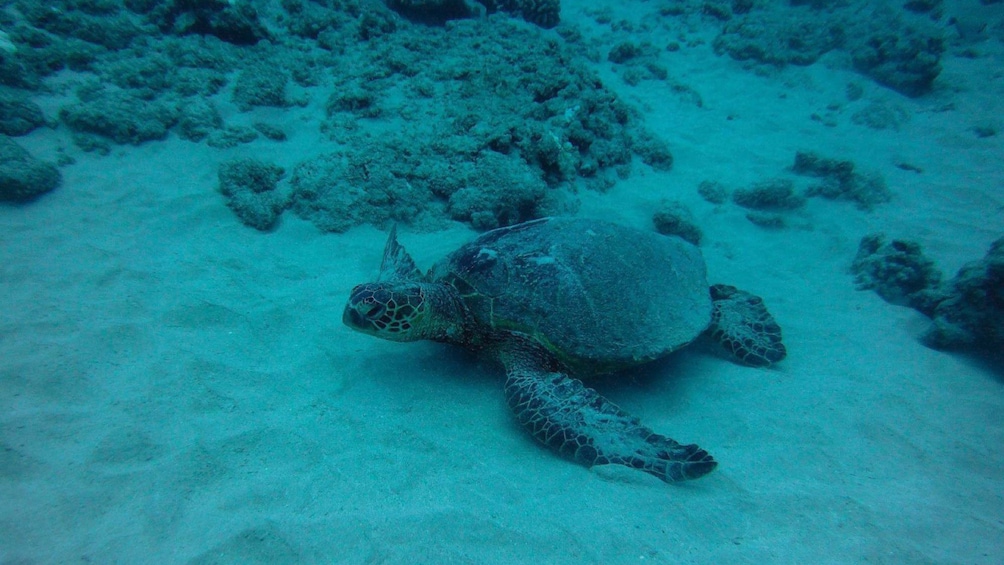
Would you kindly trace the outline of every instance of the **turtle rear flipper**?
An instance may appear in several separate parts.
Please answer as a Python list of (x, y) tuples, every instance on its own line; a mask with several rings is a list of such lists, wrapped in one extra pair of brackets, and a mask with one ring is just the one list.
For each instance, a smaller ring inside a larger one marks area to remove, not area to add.
[(510, 365), (505, 386), (506, 400), (519, 422), (533, 437), (566, 457), (586, 466), (617, 464), (647, 472), (667, 482), (673, 482), (698, 478), (712, 471), (717, 465), (712, 456), (696, 445), (683, 445), (640, 424), (638, 419), (629, 415), (580, 381), (564, 374)]
[(712, 321), (707, 331), (710, 336), (724, 347), (737, 362), (752, 366), (768, 366), (786, 358), (786, 349), (782, 341), (781, 329), (767, 309), (760, 297), (728, 285), (717, 284), (710, 287), (713, 304)]

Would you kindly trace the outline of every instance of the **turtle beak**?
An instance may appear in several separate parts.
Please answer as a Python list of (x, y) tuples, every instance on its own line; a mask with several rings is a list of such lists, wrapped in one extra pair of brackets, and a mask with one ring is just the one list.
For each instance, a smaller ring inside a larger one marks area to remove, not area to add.
[(343, 314), (342, 320), (344, 324), (354, 329), (359, 330), (363, 327), (365, 321), (361, 315), (350, 303), (346, 305)]
[(360, 295), (363, 285), (359, 285), (353, 289), (347, 302), (343, 312), (342, 320), (345, 325), (357, 331), (368, 333), (372, 333), (372, 325), (359, 310), (361, 303)]

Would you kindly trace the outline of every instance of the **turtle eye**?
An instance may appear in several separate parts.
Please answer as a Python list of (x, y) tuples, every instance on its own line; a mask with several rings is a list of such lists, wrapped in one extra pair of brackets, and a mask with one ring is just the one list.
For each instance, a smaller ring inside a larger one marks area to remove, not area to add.
[(379, 303), (374, 303), (363, 315), (369, 319), (374, 319), (378, 318), (383, 315), (386, 309), (384, 305)]

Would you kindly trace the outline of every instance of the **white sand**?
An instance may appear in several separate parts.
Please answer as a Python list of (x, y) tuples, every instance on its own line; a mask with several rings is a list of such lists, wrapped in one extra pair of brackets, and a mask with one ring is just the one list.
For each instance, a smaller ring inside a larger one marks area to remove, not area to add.
[[(947, 54), (935, 94), (908, 101), (830, 63), (759, 77), (701, 47), (674, 54), (671, 75), (701, 93), (705, 107), (697, 108), (655, 81), (627, 87), (601, 62), (604, 80), (644, 112), (651, 127), (671, 143), (677, 166), (668, 174), (641, 170), (605, 195), (584, 194), (581, 212), (647, 228), (653, 204), (668, 196), (691, 205), (705, 232), (704, 252), (713, 278), (761, 294), (784, 329), (790, 357), (771, 371), (746, 368), (691, 350), (597, 388), (657, 430), (708, 449), (721, 463), (715, 474), (677, 486), (629, 470), (581, 468), (537, 447), (513, 422), (504, 407), (497, 368), (437, 344), (391, 344), (353, 333), (340, 323), (341, 310), (350, 287), (376, 275), (385, 234), (369, 226), (330, 236), (287, 213), (276, 233), (260, 234), (239, 224), (215, 191), (218, 161), (261, 150), (286, 167), (322, 150), (314, 123), (299, 121), (280, 154), (264, 143), (222, 153), (176, 139), (116, 150), (108, 157), (79, 154), (77, 164), (63, 168), (64, 187), (28, 206), (0, 208), (0, 563), (292, 563), (1004, 563), (1004, 378), (975, 360), (926, 349), (915, 339), (925, 326), (923, 316), (856, 289), (847, 269), (862, 235), (876, 230), (917, 241), (950, 274), (1004, 233), (1004, 135), (978, 140), (968, 128), (1000, 117), (1002, 45), (991, 41), (979, 46), (996, 57), (968, 61)], [(813, 199), (788, 230), (769, 231), (754, 227), (733, 204), (716, 208), (696, 196), (697, 182), (714, 178), (734, 188), (784, 173), (800, 148), (847, 160), (884, 175), (896, 199), (867, 214), (846, 203)], [(863, 84), (866, 100), (887, 99), (909, 110), (913, 119), (900, 131), (878, 132), (852, 124), (843, 89), (849, 80)], [(401, 229), (401, 239), (423, 267), (474, 234), (461, 226), (435, 234)], [(41, 131), (18, 141), (45, 157), (66, 132)], [(810, 119), (839, 101), (835, 128)], [(898, 160), (924, 167), (923, 175), (897, 169)], [(586, 24), (607, 45), (626, 36), (607, 36)], [(583, 16), (566, 0), (565, 19)], [(950, 101), (955, 111), (933, 112)]]

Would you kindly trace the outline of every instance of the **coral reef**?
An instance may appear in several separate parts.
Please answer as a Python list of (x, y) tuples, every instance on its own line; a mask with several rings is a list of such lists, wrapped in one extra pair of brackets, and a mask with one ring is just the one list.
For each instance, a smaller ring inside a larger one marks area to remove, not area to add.
[[(379, 202), (394, 194), (390, 214), (366, 205), (349, 216), (333, 206), (311, 202), (310, 189), (301, 192), (297, 209), (324, 229), (343, 229), (347, 217), (357, 223), (422, 218), (459, 219), (483, 229), (536, 217), (581, 187), (602, 190), (630, 174), (635, 158), (656, 170), (670, 170), (674, 158), (667, 144), (644, 128), (637, 114), (602, 83), (591, 67), (583, 37), (565, 29), (560, 35), (539, 29), (557, 25), (560, 9), (558, 0), (398, 0), (391, 2), (281, 0), (273, 3), (245, 0), (95, 1), (60, 0), (46, 7), (26, 0), (12, 0), (13, 11), (0, 13), (5, 41), (0, 62), (0, 82), (17, 89), (36, 88), (51, 74), (67, 68), (83, 72), (83, 80), (73, 80), (57, 114), (82, 149), (108, 153), (114, 144), (137, 144), (164, 138), (172, 131), (186, 140), (223, 150), (246, 144), (285, 139), (286, 131), (226, 111), (227, 97), (243, 112), (259, 108), (287, 108), (327, 98), (321, 131), (349, 163), (363, 163), (377, 152), (395, 165), (383, 185), (349, 167), (333, 182), (375, 192), (361, 200)], [(0, 100), (4, 113), (3, 131), (16, 134), (45, 121), (18, 97)], [(449, 11), (437, 26), (413, 25), (397, 14), (406, 11)], [(318, 156), (304, 155), (305, 164)]]

